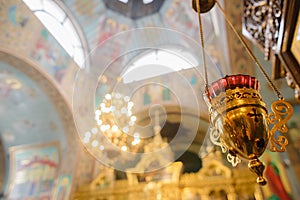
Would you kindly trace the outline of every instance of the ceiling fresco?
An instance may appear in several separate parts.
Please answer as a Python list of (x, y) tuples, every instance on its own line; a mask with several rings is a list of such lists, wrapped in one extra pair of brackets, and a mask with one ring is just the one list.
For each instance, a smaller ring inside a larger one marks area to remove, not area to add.
[(7, 159), (5, 163), (6, 173), (5, 174), (4, 185), (9, 184), (8, 179), (12, 169), (10, 158), (12, 149), (21, 146), (25, 147), (26, 145), (39, 144), (43, 145), (52, 142), (58, 142), (59, 147), (62, 151), (63, 155), (67, 150), (67, 143), (66, 130), (53, 102), (41, 87), (33, 80), (19, 70), (3, 61), (0, 61), (0, 110), (0, 138), (3, 144), (5, 157)]
[[(201, 64), (202, 60), (199, 44), (199, 26), (196, 13), (191, 9), (191, 2), (175, 0), (165, 0), (159, 7), (158, 11), (152, 14), (137, 18), (130, 17), (128, 13), (125, 15), (117, 10), (108, 8), (107, 1), (101, 1), (89, 0), (85, 1), (75, 0), (64, 0), (63, 2), (70, 12), (78, 22), (82, 28), (89, 45), (91, 61), (91, 70), (86, 71), (92, 76), (86, 79), (90, 81), (95, 78), (100, 78), (98, 85), (94, 84), (97, 88), (96, 95), (96, 102), (101, 102), (101, 99), (114, 88), (118, 77), (125, 71), (127, 66), (134, 58), (134, 61), (151, 49), (160, 48), (169, 50), (172, 49), (182, 49), (188, 52)], [(224, 23), (213, 8), (212, 13), (203, 14), (203, 21), (207, 55), (209, 55), (210, 76), (209, 77), (212, 82), (217, 77), (221, 77), (225, 74), (230, 73), (230, 69), (227, 59), (226, 34), (221, 30), (219, 30), (219, 25)], [(183, 77), (190, 81), (197, 98), (202, 99), (201, 88), (201, 77), (197, 74), (197, 70), (203, 73), (203, 69), (193, 69), (180, 72)], [(163, 87), (150, 86), (149, 92), (149, 99), (153, 99), (148, 104), (145, 100), (139, 103), (136, 108), (155, 103), (172, 104), (176, 102), (159, 96)], [(131, 89), (138, 85), (144, 85), (152, 81), (164, 84), (168, 82), (169, 85), (177, 85), (178, 81), (174, 76), (176, 73), (158, 76), (154, 79), (150, 79), (124, 86)], [(181, 91), (186, 91), (190, 89), (188, 84), (180, 84)], [(135, 93), (137, 99), (143, 99), (143, 90)], [(112, 1), (111, 4), (119, 4), (117, 5), (125, 4), (121, 2)], [(201, 105), (206, 111), (204, 104), (202, 100)], [(128, 0), (128, 4), (135, 2)]]
[(47, 141), (53, 141), (60, 140), (63, 148), (66, 148), (66, 139), (65, 139), (63, 126), (58, 114), (52, 102), (36, 83), (27, 76), (13, 67), (3, 62), (0, 62), (0, 97), (1, 101), (0, 108), (1, 118), (0, 127), (1, 127), (0, 131), (6, 150), (12, 146), (27, 144), (40, 143)]
[[(58, 175), (65, 174), (72, 174), (75, 165), (77, 161), (77, 154), (79, 145), (77, 140), (73, 138), (76, 136), (76, 130), (71, 111), (70, 106), (66, 100), (67, 97), (60, 93), (57, 83), (53, 80), (49, 79), (50, 76), (41, 71), (40, 67), (30, 60), (5, 49), (1, 49), (0, 52), (0, 114), (1, 118), (0, 127), (1, 138), (5, 151), (6, 163), (5, 183), (4, 190), (10, 186), (9, 178), (12, 178), (10, 172), (15, 163), (12, 158), (18, 150), (29, 149), (29, 146), (36, 146), (37, 150), (32, 151), (38, 154), (39, 150), (47, 145), (49, 145), (57, 150), (62, 159), (59, 161), (59, 171)], [(29, 161), (24, 158), (24, 162)]]
[[(192, 38), (196, 41), (199, 41), (199, 27), (196, 14), (192, 9), (190, 3), (187, 1), (171, 0), (165, 0), (162, 4), (159, 0), (160, 6), (158, 12), (135, 19), (127, 17), (115, 10), (108, 9), (104, 1), (86, 0), (88, 1), (72, 0), (64, 0), (63, 2), (78, 22), (84, 31), (87, 40), (92, 53), (96, 50), (102, 49), (101, 53), (112, 58), (116, 53), (117, 48), (125, 48), (130, 43), (132, 43), (132, 38), (128, 38), (127, 40), (123, 40), (118, 44), (111, 44), (112, 47), (103, 48), (102, 44), (109, 38), (121, 32), (138, 28), (153, 27), (164, 28), (180, 32)], [(225, 47), (226, 35), (223, 31), (218, 30), (218, 27), (223, 27), (224, 20), (219, 17), (214, 8), (211, 13), (205, 14), (203, 16), (203, 21), (205, 40), (207, 44), (207, 48), (208, 54), (218, 59), (223, 68), (224, 72), (230, 72), (227, 61), (227, 51)], [(144, 38), (152, 41), (156, 39), (161, 40), (163, 39), (157, 34), (145, 34)], [(99, 60), (95, 54), (91, 59), (94, 60), (92, 64), (96, 65)], [(164, 39), (167, 46), (171, 39), (167, 35)], [(147, 43), (147, 41), (139, 40), (137, 45), (143, 45), (143, 43)], [(129, 1), (128, 4), (132, 2), (133, 3), (135, 1)], [(125, 4), (121, 2), (117, 2), (120, 4)], [(150, 6), (146, 4), (145, 7)]]
[(40, 65), (40, 67), (49, 73), (57, 82), (61, 83), (69, 65), (70, 65), (72, 59), (68, 54), (45, 27), (43, 26), (23, 2), (19, 1), (9, 1), (1, 4), (1, 10), (0, 14), (1, 22), (0, 30), (2, 33), (0, 41), (1, 45), (5, 47), (9, 47), (13, 49), (22, 55), (26, 56)]

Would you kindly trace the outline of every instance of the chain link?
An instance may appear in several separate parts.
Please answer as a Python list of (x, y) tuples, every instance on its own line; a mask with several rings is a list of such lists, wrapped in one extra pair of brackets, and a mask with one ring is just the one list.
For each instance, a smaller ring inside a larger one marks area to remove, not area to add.
[(199, 23), (200, 39), (202, 49), (202, 53), (203, 65), (205, 77), (205, 91), (207, 94), (208, 90), (208, 78), (207, 67), (205, 53), (205, 48), (204, 37), (202, 21), (201, 16), (201, 9), (200, 0), (196, 0), (197, 6), (198, 19)]

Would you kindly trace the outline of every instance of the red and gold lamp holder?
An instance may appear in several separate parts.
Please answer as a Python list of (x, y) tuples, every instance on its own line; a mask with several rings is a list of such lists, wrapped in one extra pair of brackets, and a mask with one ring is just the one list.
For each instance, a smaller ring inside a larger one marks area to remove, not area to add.
[(220, 9), (229, 24), (239, 38), (251, 57), (265, 76), (271, 87), (277, 94), (278, 100), (274, 101), (271, 106), (272, 113), (268, 113), (268, 109), (260, 94), (260, 86), (258, 80), (254, 77), (240, 74), (227, 76), (214, 82), (209, 86), (208, 84), (205, 57), (202, 51), (206, 79), (205, 94), (205, 99), (209, 108), (210, 122), (210, 137), (213, 143), (221, 147), (223, 152), (228, 152), (227, 158), (230, 163), (234, 166), (241, 162), (241, 158), (249, 160), (249, 169), (258, 175), (257, 182), (261, 185), (265, 185), (266, 181), (263, 176), (265, 166), (259, 159), (266, 149), (270, 140), (270, 151), (281, 152), (285, 151), (288, 140), (283, 134), (288, 131), (286, 124), (293, 114), (293, 108), (290, 103), (284, 100), (281, 94), (272, 82), (257, 59), (253, 54), (240, 35), (235, 29), (226, 16), (224, 11), (217, 0), (193, 0), (192, 4), (194, 9), (198, 14), (199, 18), (201, 42), (202, 42), (202, 50), (204, 51), (203, 33), (202, 28), (200, 13), (207, 12), (216, 4)]

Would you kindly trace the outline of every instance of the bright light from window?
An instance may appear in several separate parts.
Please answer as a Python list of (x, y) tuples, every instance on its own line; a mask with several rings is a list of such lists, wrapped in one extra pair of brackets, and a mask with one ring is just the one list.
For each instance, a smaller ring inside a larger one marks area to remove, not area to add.
[(186, 69), (192, 68), (198, 65), (198, 63), (194, 57), (188, 52), (177, 49), (178, 50), (155, 50), (143, 55), (134, 62), (129, 66), (127, 71), (122, 75), (123, 83), (129, 83), (134, 81), (138, 81), (150, 78), (159, 76), (165, 74)]
[[(148, 4), (153, 2), (155, 0), (143, 0), (143, 4)], [(118, 0), (121, 2), (126, 4), (126, 2), (127, 4), (129, 0)]]
[(118, 0), (121, 2), (126, 4), (127, 2), (128, 4), (128, 0)]
[(84, 53), (81, 41), (77, 32), (73, 24), (61, 7), (57, 5), (54, 1), (50, 0), (22, 0), (34, 13), (41, 22), (65, 50), (74, 60), (82, 69), (84, 66)]
[(152, 3), (154, 0), (143, 0), (143, 3), (146, 4)]

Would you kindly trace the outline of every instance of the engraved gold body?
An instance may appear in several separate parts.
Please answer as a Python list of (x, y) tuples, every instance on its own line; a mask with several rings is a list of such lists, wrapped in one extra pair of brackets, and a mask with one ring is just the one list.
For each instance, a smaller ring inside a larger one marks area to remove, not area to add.
[[(270, 139), (270, 147), (271, 151), (285, 151), (285, 147), (288, 143), (286, 137), (279, 134), (287, 132), (286, 122), (289, 120), (293, 112), (292, 106), (287, 102), (282, 99), (272, 102), (272, 109), (273, 113), (269, 114), (266, 106), (261, 97), (259, 90), (259, 84), (256, 78), (241, 74), (235, 75), (227, 76), (213, 83), (209, 88), (207, 95), (207, 101), (210, 110), (211, 132), (210, 136), (213, 143), (220, 146), (224, 153), (228, 151), (227, 159), (234, 166), (241, 162), (240, 158), (249, 160), (249, 169), (258, 175), (257, 182), (262, 185), (266, 185), (266, 181), (263, 177), (263, 172), (265, 168), (259, 157), (264, 153)], [(270, 130), (270, 124), (272, 124), (272, 128)]]
[(211, 120), (215, 127), (221, 130), (220, 139), (227, 148), (233, 154), (237, 154), (246, 159), (252, 159), (261, 156), (265, 150), (268, 143), (268, 130), (269, 132), (267, 116), (268, 116), (267, 109), (259, 94), (256, 90), (247, 88), (237, 88), (233, 90), (226, 90), (226, 92), (222, 92), (217, 98), (212, 99), (212, 105), (215, 110), (213, 111)]

